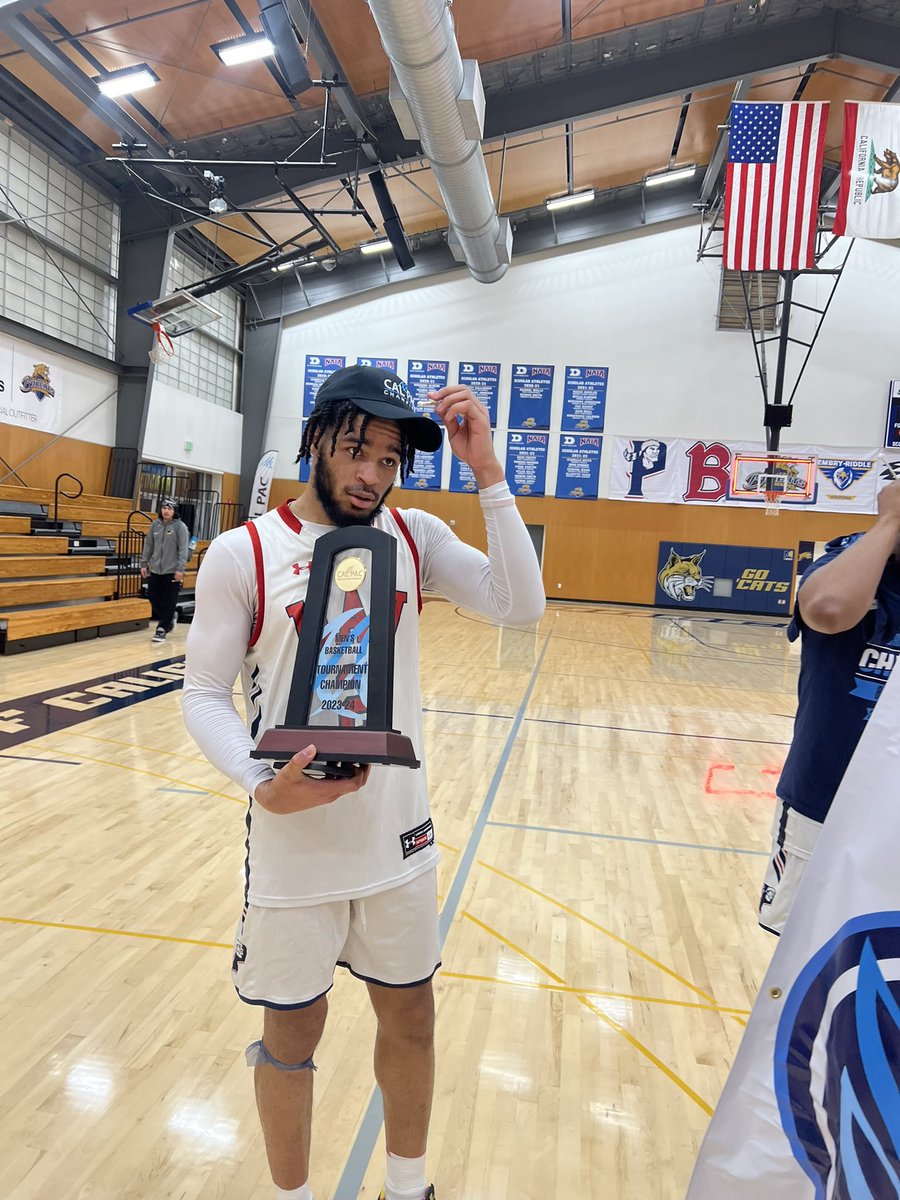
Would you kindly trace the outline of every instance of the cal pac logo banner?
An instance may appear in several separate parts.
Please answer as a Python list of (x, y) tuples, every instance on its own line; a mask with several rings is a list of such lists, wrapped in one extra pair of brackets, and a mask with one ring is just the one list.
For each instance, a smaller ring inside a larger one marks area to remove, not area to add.
[(666, 540), (659, 543), (655, 606), (689, 609), (718, 609), (756, 613), (784, 614), (789, 611), (790, 592), (794, 563), (794, 549), (784, 548), (688, 544)]
[(303, 401), (303, 416), (307, 417), (311, 413), (318, 390), (324, 381), (336, 370), (344, 367), (347, 359), (342, 355), (328, 355), (308, 354), (305, 358), (305, 367)]
[(413, 469), (403, 482), (402, 487), (406, 489), (424, 491), (439, 491), (441, 487), (444, 440), (435, 453), (428, 453), (417, 450), (415, 454)]
[(470, 388), (473, 393), (488, 409), (491, 427), (495, 428), (497, 424), (500, 374), (501, 363), (467, 361), (459, 363), (458, 382)]
[(385, 358), (357, 357), (357, 365), (372, 367), (381, 370), (388, 370), (394, 373), (397, 372), (397, 358)]
[(551, 365), (514, 364), (512, 368), (509, 421), (509, 428), (528, 429), (549, 429), (554, 372), (555, 368)]
[(543, 496), (545, 492), (547, 459), (550, 434), (512, 431), (507, 436), (506, 475), (510, 488), (514, 495), (531, 496)]
[(900, 760), (900, 671), (894, 671), (875, 707), (839, 789), (756, 1000), (733, 1067), (703, 1143), (685, 1200), (887, 1200), (900, 1194), (900, 1098), (896, 1071), (900, 1056), (900, 874), (897, 869), (897, 764)]
[(564, 433), (560, 437), (559, 458), (555, 493), (558, 498), (573, 499), (594, 499), (598, 498), (599, 475), (602, 439), (599, 435), (570, 434)]
[(608, 372), (607, 367), (565, 366), (561, 430), (566, 431), (602, 431), (604, 427)]
[(278, 454), (278, 450), (267, 450), (262, 456), (258, 464), (251, 493), (251, 500), (247, 515), (248, 519), (253, 519), (262, 515), (267, 511), (271, 484), (275, 471)]
[(845, 102), (840, 188), (833, 230), (835, 235), (880, 239), (894, 239), (900, 236), (900, 113), (896, 105)]
[(443, 360), (411, 359), (408, 361), (407, 378), (407, 385), (414, 399), (417, 408), (424, 412), (431, 412), (431, 403), (428, 399), (428, 393), (442, 389), (447, 385), (449, 373), (449, 361)]

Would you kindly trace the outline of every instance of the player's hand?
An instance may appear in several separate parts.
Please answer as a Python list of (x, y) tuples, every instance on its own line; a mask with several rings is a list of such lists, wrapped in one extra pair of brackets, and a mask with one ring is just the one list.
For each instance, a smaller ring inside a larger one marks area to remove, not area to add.
[(369, 765), (358, 767), (352, 777), (344, 779), (314, 779), (304, 774), (304, 770), (315, 757), (316, 749), (313, 744), (296, 754), (273, 778), (258, 785), (254, 793), (254, 801), (268, 811), (281, 815), (299, 812), (332, 803), (341, 796), (359, 790), (367, 782), (371, 769)]
[(184, 572), (176, 571), (174, 574), (174, 581), (179, 583), (183, 581), (184, 577)]
[(504, 478), (503, 471), (494, 451), (488, 410), (474, 395), (470, 389), (457, 383), (427, 394), (434, 403), (436, 413), (446, 428), (452, 452), (472, 469), (479, 487), (485, 487)]
[(141, 579), (147, 579), (149, 572), (147, 567), (142, 566), (140, 569)]
[(884, 487), (878, 495), (877, 503), (879, 516), (890, 518), (900, 527), (900, 480), (895, 480)]

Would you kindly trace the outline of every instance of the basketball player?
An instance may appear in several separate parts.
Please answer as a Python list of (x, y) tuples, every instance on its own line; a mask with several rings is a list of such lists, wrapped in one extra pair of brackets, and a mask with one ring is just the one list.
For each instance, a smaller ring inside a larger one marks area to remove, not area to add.
[[(284, 718), (298, 642), (298, 622), (317, 538), (335, 526), (372, 525), (396, 539), (397, 555), (394, 726), (409, 736), (420, 757), (423, 743), (418, 649), (420, 592), (425, 587), (499, 622), (524, 625), (538, 621), (544, 609), (544, 588), (533, 548), (493, 450), (488, 411), (465, 386), (448, 386), (430, 395), (441, 424), (417, 412), (405, 383), (394, 373), (356, 365), (336, 371), (320, 388), (297, 456), (311, 462), (310, 483), (300, 498), (216, 539), (207, 552), (197, 580), (195, 615), (188, 639), (183, 711), (188, 728), (209, 760), (250, 794), (245, 889), (232, 975), (240, 999), (264, 1007), (262, 1039), (248, 1049), (276, 1200), (310, 1200), (309, 1172), (313, 1055), (322, 1034), (336, 963), (365, 982), (377, 1021), (374, 1071), (383, 1095), (387, 1160), (384, 1200), (424, 1200), (435, 1197), (426, 1177), (425, 1156), (434, 1074), (432, 977), (439, 965), (435, 847), (424, 770), (378, 765), (357, 768), (349, 779), (310, 778), (304, 771), (316, 754), (311, 743), (278, 772), (249, 756), (257, 739)], [(462, 543), (441, 520), (421, 510), (388, 510), (384, 504), (398, 474), (407, 475), (416, 449), (433, 453), (441, 443), (443, 425), (452, 450), (474, 472), (486, 526), (488, 555)], [(233, 708), (232, 685), (241, 671), (250, 731)]]
[(779, 935), (791, 908), (797, 888), (849, 761), (900, 651), (900, 481), (885, 486), (878, 496), (878, 519), (868, 532), (839, 538), (826, 544), (826, 553), (804, 572), (787, 638), (802, 638), (798, 701), (793, 740), (777, 788), (772, 854), (761, 896), (758, 919), (763, 928)]

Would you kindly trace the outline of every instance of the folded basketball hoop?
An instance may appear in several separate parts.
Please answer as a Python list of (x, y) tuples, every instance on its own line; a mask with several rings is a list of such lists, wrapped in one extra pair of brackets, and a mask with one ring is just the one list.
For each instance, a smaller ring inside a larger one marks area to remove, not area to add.
[(153, 301), (146, 301), (128, 309), (128, 315), (134, 319), (152, 326), (157, 325), (171, 338), (176, 338), (220, 319), (223, 314), (205, 302), (195, 297), (184, 289)]
[(149, 355), (150, 360), (156, 365), (161, 365), (170, 361), (175, 355), (175, 349), (171, 338), (158, 322), (153, 322), (152, 327), (154, 336)]

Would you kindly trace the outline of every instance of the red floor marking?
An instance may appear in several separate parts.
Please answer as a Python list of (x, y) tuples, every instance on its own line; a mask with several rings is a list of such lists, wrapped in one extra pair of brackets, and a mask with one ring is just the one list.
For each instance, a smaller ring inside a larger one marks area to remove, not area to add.
[[(726, 781), (720, 781), (727, 786), (717, 786), (716, 776), (721, 772), (733, 772), (736, 768), (735, 763), (722, 762), (709, 764), (704, 786), (705, 794), (712, 795), (756, 796), (771, 798), (775, 795), (773, 788), (760, 789), (728, 787)], [(781, 773), (781, 768), (764, 767), (759, 769), (761, 774), (777, 779)]]

